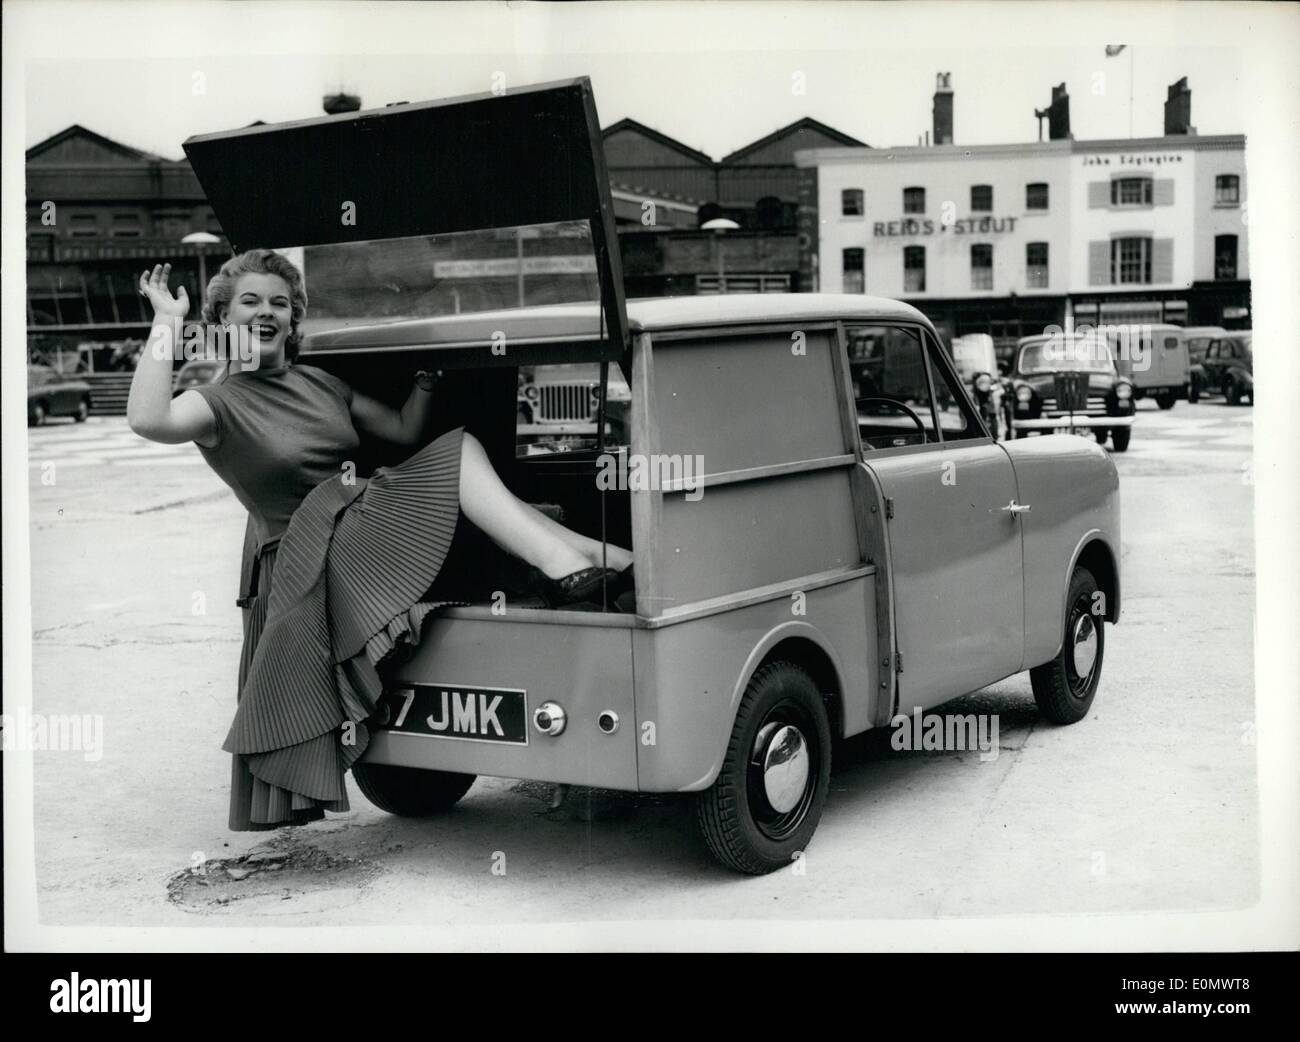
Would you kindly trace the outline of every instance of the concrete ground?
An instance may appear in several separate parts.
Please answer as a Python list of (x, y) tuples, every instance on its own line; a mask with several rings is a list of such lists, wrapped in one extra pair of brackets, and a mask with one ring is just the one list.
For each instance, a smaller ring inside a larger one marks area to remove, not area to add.
[(963, 698), (945, 711), (998, 713), (1001, 755), (982, 763), (977, 752), (897, 752), (885, 731), (855, 738), (838, 751), (826, 813), (799, 872), (744, 879), (716, 866), (697, 834), (690, 798), (577, 791), (564, 808), (548, 813), (546, 786), (481, 778), (454, 812), (439, 820), (398, 820), (371, 807), (352, 785), (352, 811), (297, 830), (237, 834), (226, 831), (229, 759), (219, 748), (232, 716), (240, 627), (235, 598), (243, 511), (190, 447), (150, 446), (132, 437), (120, 419), (51, 425), (30, 434), (35, 712), (103, 714), (103, 758), (91, 762), (75, 751), (34, 755), (39, 916), (43, 924), (144, 926), (459, 924), (607, 920), (928, 918), (1243, 908), (1258, 899), (1259, 866), (1252, 654), (1254, 563), (1250, 475), (1252, 411), (1213, 401), (1162, 412), (1143, 402), (1129, 453), (1115, 456), (1123, 494), (1123, 620), (1108, 632), (1102, 687), (1089, 717), (1065, 729), (1040, 721), (1025, 674)]

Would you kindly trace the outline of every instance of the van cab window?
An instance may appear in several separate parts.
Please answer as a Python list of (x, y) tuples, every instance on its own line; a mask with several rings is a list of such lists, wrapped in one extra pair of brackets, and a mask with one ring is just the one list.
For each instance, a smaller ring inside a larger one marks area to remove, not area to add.
[[(927, 366), (925, 349), (920, 332), (912, 327), (864, 326), (846, 327), (849, 366), (863, 447), (868, 451), (938, 443), (940, 430), (944, 441), (985, 436), (964, 399), (943, 368)], [(931, 401), (930, 376), (934, 376), (935, 400)]]

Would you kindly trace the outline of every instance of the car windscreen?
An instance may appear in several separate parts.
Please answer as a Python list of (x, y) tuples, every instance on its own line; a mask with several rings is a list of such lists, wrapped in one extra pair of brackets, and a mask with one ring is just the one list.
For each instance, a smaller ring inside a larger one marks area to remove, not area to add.
[[(303, 269), (309, 303), (303, 329), (305, 333), (431, 317), (552, 304), (587, 302), (599, 299), (597, 268), (590, 227), (585, 220), (476, 231), (315, 245), (283, 250)], [(590, 335), (599, 334), (599, 319), (594, 317)]]
[(1108, 346), (1102, 339), (1094, 338), (1060, 338), (1024, 345), (1020, 351), (1017, 368), (1021, 374), (1028, 375), (1070, 371), (1111, 374), (1116, 371)]

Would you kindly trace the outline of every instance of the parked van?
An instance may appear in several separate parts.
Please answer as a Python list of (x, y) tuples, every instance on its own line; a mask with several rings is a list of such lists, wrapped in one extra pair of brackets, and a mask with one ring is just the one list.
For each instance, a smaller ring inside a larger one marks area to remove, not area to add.
[(1186, 333), (1182, 327), (1164, 324), (1137, 324), (1133, 325), (1109, 325), (1104, 328), (1113, 350), (1119, 374), (1132, 380), (1134, 399), (1153, 397), (1162, 410), (1172, 409), (1178, 399), (1197, 401), (1198, 389), (1192, 387), (1191, 370)]

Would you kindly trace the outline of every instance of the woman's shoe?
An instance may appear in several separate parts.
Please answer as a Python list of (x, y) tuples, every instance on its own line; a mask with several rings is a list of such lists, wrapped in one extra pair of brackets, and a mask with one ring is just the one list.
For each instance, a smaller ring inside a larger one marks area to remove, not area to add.
[(615, 581), (619, 574), (611, 569), (602, 569), (598, 567), (588, 567), (558, 579), (551, 579), (537, 569), (537, 587), (551, 609), (588, 601), (599, 603), (603, 585), (609, 593), (609, 585)]

